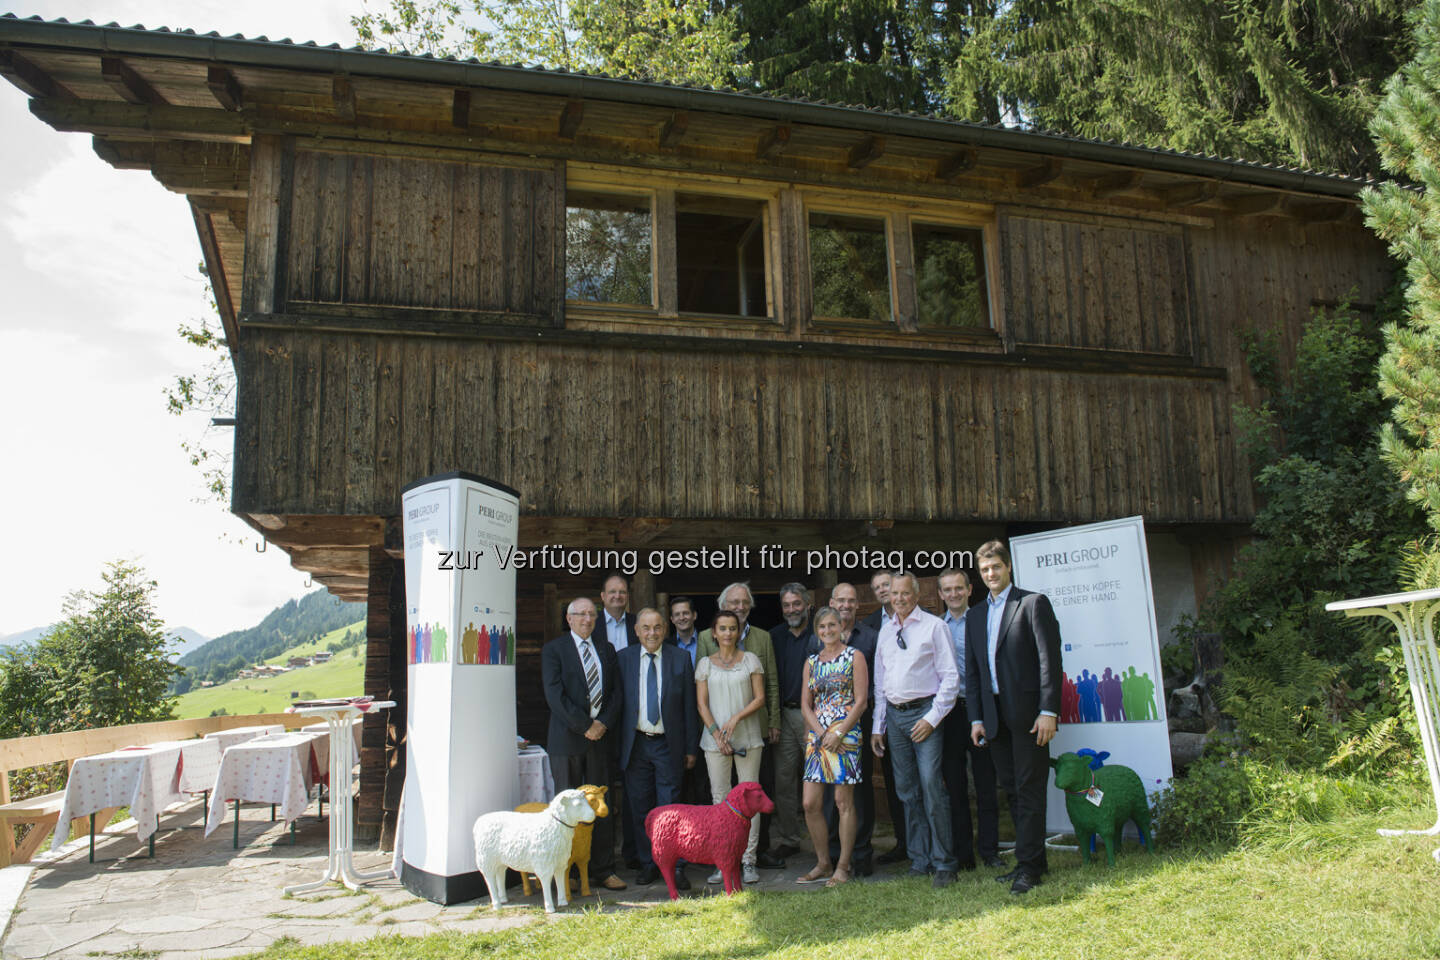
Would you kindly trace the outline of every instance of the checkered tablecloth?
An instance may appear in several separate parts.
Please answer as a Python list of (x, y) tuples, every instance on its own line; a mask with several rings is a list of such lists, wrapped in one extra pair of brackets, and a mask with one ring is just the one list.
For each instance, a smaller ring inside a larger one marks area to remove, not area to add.
[(187, 799), (180, 789), (181, 743), (166, 743), (124, 749), (76, 760), (68, 778), (63, 805), (52, 839), (52, 847), (58, 850), (68, 839), (71, 820), (113, 807), (128, 806), (137, 826), (137, 836), (142, 842), (155, 832), (158, 813), (170, 805)]
[(532, 802), (547, 803), (554, 798), (555, 790), (552, 771), (546, 751), (539, 747), (532, 747), (519, 752), (518, 759), (519, 785), (519, 797), (517, 803), (525, 803)]
[(218, 772), (223, 751), (221, 744), (218, 740), (204, 739), (192, 739), (181, 741), (170, 741), (151, 745), (152, 747), (169, 746), (178, 747), (181, 751), (179, 770), (178, 788), (182, 793), (193, 794), (209, 790)]
[(277, 804), (286, 823), (301, 816), (308, 803), (310, 791), (316, 783), (328, 781), (329, 735), (296, 732), (255, 738), (225, 750), (213, 785), (205, 832), (207, 836), (223, 822), (226, 801), (235, 800)]

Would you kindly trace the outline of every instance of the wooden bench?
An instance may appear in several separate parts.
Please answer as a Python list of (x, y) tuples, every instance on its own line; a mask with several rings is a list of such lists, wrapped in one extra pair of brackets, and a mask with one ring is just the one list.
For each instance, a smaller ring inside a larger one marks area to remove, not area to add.
[[(44, 735), (0, 741), (0, 867), (28, 862), (53, 833), (63, 804), (64, 790), (11, 802), (8, 776), (11, 771), (60, 762), (67, 762), (67, 770), (79, 758), (100, 754), (127, 746), (186, 739), (233, 727), (280, 723), (295, 729), (308, 722), (309, 718), (282, 713), (273, 714), (230, 716), (157, 722)], [(118, 807), (96, 813), (93, 822), (104, 827)], [(28, 825), (31, 831), (17, 843), (14, 829)], [(72, 822), (84, 829), (85, 817)]]

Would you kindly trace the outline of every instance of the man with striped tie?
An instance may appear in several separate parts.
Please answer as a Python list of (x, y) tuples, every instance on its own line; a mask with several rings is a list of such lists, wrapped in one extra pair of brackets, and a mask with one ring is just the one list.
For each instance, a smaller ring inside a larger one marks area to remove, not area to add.
[[(595, 643), (592, 637), (596, 626), (596, 608), (590, 599), (581, 597), (571, 602), (567, 609), (568, 632), (548, 642), (542, 650), (542, 680), (550, 717), (547, 747), (557, 792), (587, 784), (606, 785), (610, 784), (610, 738), (619, 721), (621, 709), (616, 652), (608, 642)], [(624, 890), (627, 885), (614, 872), (613, 817), (597, 818), (592, 836), (590, 869), (592, 882), (611, 890)]]

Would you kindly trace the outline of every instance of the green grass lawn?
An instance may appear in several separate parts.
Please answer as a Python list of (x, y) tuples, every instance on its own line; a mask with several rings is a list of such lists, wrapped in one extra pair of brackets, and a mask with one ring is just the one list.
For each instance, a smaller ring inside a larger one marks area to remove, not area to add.
[[(360, 695), (363, 691), (364, 643), (338, 653), (330, 662), (296, 669), (274, 678), (237, 679), (209, 688), (196, 688), (176, 700), (176, 717), (180, 719), (206, 717), (222, 706), (229, 714), (280, 712), (291, 702), (290, 692), (296, 691), (305, 699)], [(278, 660), (282, 662), (291, 655), (304, 655), (293, 651)], [(325, 649), (322, 642), (318, 649)]]
[[(1374, 835), (1376, 825), (1428, 826), (1434, 819), (1434, 809), (1418, 807), (1311, 827), (1259, 849), (1149, 856), (1127, 843), (1117, 868), (1080, 866), (1078, 854), (1054, 854), (1045, 884), (1020, 899), (992, 880), (993, 870), (966, 874), (950, 889), (935, 892), (926, 881), (906, 878), (827, 890), (700, 897), (651, 908), (575, 909), (549, 921), (534, 907), (522, 907), (536, 918), (534, 924), (504, 933), (406, 938), (380, 936), (342, 951), (355, 960), (472, 957), (542, 960), (623, 958), (627, 960), (729, 960), (733, 958), (907, 958), (1062, 958), (1078, 960), (1289, 958), (1440, 957), (1440, 868), (1431, 857), (1434, 838), (1384, 839)], [(256, 957), (330, 960), (335, 945), (302, 947), (292, 942), (279, 944)]]

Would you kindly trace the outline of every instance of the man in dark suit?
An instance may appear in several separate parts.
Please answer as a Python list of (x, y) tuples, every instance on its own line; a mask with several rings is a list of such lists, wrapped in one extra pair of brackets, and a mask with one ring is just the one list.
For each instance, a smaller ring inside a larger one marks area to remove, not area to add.
[[(945, 608), (941, 616), (949, 632), (961, 672), (962, 697), (944, 720), (945, 734), (943, 768), (946, 785), (951, 797), (952, 837), (961, 870), (975, 869), (977, 854), (986, 867), (1002, 866), (998, 853), (998, 808), (995, 770), (989, 750), (975, 746), (971, 739), (967, 700), (963, 693), (967, 685), (966, 624), (971, 594), (971, 580), (966, 572), (951, 568), (938, 575), (938, 585)], [(968, 798), (972, 770), (978, 823), (978, 844)]]
[[(644, 886), (660, 878), (643, 825), (646, 815), (655, 807), (679, 802), (683, 772), (695, 765), (699, 752), (699, 725), (694, 674), (688, 655), (673, 644), (665, 644), (666, 624), (659, 611), (647, 608), (636, 616), (638, 643), (621, 650), (618, 659), (623, 704), (619, 731), (620, 761), (624, 774), (624, 790), (632, 821), (640, 827), (636, 837), (637, 855), (642, 865), (637, 881)], [(682, 866), (676, 866), (676, 885), (682, 889), (690, 888)]]
[[(620, 719), (621, 705), (617, 656), (608, 643), (595, 641), (596, 610), (592, 601), (584, 597), (573, 600), (566, 611), (570, 631), (548, 642), (542, 650), (542, 683), (550, 715), (547, 747), (557, 792), (577, 788), (584, 784), (605, 785), (610, 784), (610, 740)], [(613, 816), (595, 820), (590, 867), (593, 882), (615, 891), (627, 886), (614, 872)]]
[(604, 608), (597, 621), (597, 628), (602, 638), (607, 639), (616, 653), (630, 645), (638, 642), (636, 631), (636, 617), (627, 612), (629, 599), (628, 582), (624, 576), (617, 573), (607, 577), (602, 586), (601, 601)]
[(989, 541), (975, 551), (980, 575), (989, 591), (986, 602), (970, 608), (966, 621), (966, 695), (972, 741), (977, 747), (987, 742), (1000, 782), (1009, 797), (1016, 833), (1016, 869), (996, 879), (1011, 883), (1011, 893), (1023, 894), (1039, 884), (1048, 866), (1044, 846), (1049, 755), (1048, 744), (1056, 733), (1061, 702), (1061, 650), (1059, 625), (1047, 596), (1013, 586), (1009, 550), (999, 541)]
[(889, 592), (893, 574), (891, 570), (878, 569), (873, 572), (870, 581), (870, 585), (877, 601), (881, 605), (873, 611), (861, 622), (875, 632), (878, 636), (879, 632), (891, 615), (891, 608), (889, 602)]
[[(601, 596), (602, 608), (597, 617), (596, 632), (599, 639), (607, 641), (616, 654), (638, 642), (635, 630), (635, 617), (627, 612), (629, 599), (627, 579), (619, 573), (612, 573), (603, 581)], [(620, 822), (621, 855), (629, 868), (638, 869), (641, 865), (637, 852), (637, 826), (632, 820), (628, 806), (625, 802), (620, 760), (618, 738), (611, 738), (611, 774), (615, 778), (611, 784), (610, 802), (617, 811), (616, 818)]]

